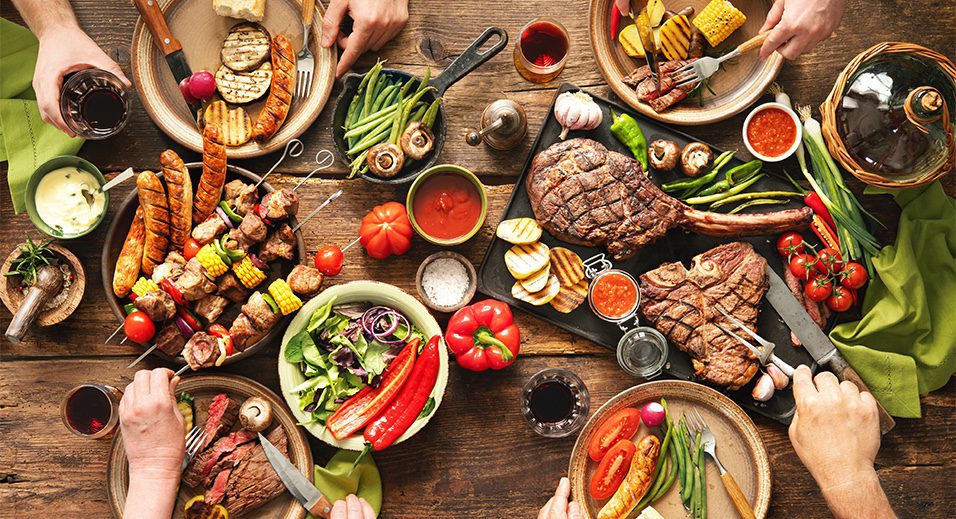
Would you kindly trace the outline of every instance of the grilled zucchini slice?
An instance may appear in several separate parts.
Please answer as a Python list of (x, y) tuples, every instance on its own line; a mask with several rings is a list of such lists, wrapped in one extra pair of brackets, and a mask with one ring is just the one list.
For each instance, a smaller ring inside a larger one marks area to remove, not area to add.
[(271, 43), (271, 38), (267, 30), (258, 23), (243, 22), (234, 26), (227, 35), (223, 43), (220, 55), (222, 64), (234, 71), (241, 72), (254, 70), (267, 61), (270, 55)]
[(259, 99), (269, 91), (273, 75), (271, 63), (265, 62), (257, 69), (246, 72), (237, 72), (223, 65), (218, 70), (215, 75), (217, 89), (222, 98), (227, 102), (233, 104), (246, 104)]

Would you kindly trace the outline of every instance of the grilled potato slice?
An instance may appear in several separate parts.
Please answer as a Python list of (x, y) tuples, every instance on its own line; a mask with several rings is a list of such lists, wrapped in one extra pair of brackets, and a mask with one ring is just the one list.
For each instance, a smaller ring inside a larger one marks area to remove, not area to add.
[(542, 234), (543, 229), (533, 218), (516, 218), (500, 222), (496, 230), (496, 235), (501, 239), (513, 244), (529, 244), (538, 241)]
[(227, 35), (223, 43), (220, 55), (222, 64), (234, 71), (241, 72), (255, 70), (268, 60), (271, 46), (271, 37), (266, 29), (258, 23), (251, 23), (243, 22), (234, 26)]
[(529, 277), (518, 281), (527, 292), (537, 292), (545, 288), (550, 275), (550, 265), (544, 265), (546, 266), (530, 275)]
[(544, 289), (536, 292), (529, 292), (523, 288), (520, 282), (516, 282), (512, 288), (512, 296), (520, 300), (536, 306), (542, 306), (552, 301), (558, 294), (560, 290), (560, 284), (555, 275), (550, 275)]
[(589, 284), (587, 280), (582, 279), (576, 283), (569, 286), (561, 286), (557, 295), (549, 302), (556, 311), (567, 314), (578, 308), (587, 298)]
[(271, 63), (266, 62), (256, 69), (246, 72), (236, 72), (224, 65), (220, 66), (215, 75), (217, 90), (226, 102), (234, 104), (247, 104), (260, 98), (267, 93), (271, 84), (273, 73)]
[(227, 146), (238, 146), (248, 142), (252, 134), (252, 121), (244, 109), (240, 108), (229, 109), (224, 101), (217, 101), (210, 104), (205, 111), (204, 118), (205, 124), (219, 125), (223, 144)]
[(660, 44), (662, 52), (668, 60), (672, 60), (687, 59), (691, 40), (692, 30), (686, 16), (680, 14), (669, 19), (661, 26), (660, 33)]
[(550, 257), (551, 269), (557, 277), (562, 286), (571, 286), (576, 284), (583, 280), (585, 276), (582, 259), (574, 252), (566, 248), (560, 247), (556, 247), (550, 250)]
[(513, 246), (506, 252), (504, 257), (506, 266), (513, 277), (517, 280), (522, 280), (527, 278), (536, 272), (544, 268), (549, 262), (549, 250), (548, 246), (540, 242), (536, 242), (529, 244), (522, 244)]

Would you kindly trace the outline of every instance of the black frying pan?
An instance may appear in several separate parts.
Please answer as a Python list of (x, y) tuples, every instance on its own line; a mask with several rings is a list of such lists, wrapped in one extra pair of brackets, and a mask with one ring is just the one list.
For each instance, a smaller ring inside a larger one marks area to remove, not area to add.
[[(430, 79), (428, 83), (434, 90), (423, 96), (422, 100), (428, 103), (432, 102), (436, 95), (442, 97), (448, 88), (500, 52), (508, 44), (508, 36), (506, 30), (496, 27), (489, 27), (439, 75)], [(431, 153), (424, 159), (407, 163), (404, 168), (397, 176), (390, 178), (382, 178), (369, 174), (361, 176), (371, 182), (385, 184), (401, 184), (410, 182), (422, 172), (436, 163), (445, 140), (446, 126), (444, 111), (444, 102), (439, 108), (433, 131), (435, 138), (435, 146)], [(344, 125), (348, 107), (357, 91), (362, 79), (362, 74), (350, 73), (343, 78), (343, 89), (336, 101), (333, 114), (333, 140), (340, 159), (349, 165), (350, 161), (346, 156), (347, 146), (344, 140)], [(382, 73), (388, 74), (391, 78), (403, 81), (416, 76), (403, 71), (394, 69), (383, 69)], [(481, 52), (480, 48), (495, 36), (499, 39), (487, 50)]]

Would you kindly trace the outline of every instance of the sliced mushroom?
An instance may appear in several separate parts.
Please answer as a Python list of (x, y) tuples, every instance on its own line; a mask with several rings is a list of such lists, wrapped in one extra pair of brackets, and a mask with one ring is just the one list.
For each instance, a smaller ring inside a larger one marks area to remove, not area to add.
[(386, 142), (370, 147), (366, 160), (369, 167), (372, 173), (379, 177), (388, 178), (396, 176), (402, 169), (404, 164), (404, 155), (401, 149), (396, 145)]
[(713, 153), (709, 146), (703, 143), (697, 142), (686, 144), (681, 154), (681, 166), (684, 174), (692, 177), (700, 175), (706, 171), (710, 165), (713, 159)]
[(434, 135), (427, 126), (420, 122), (412, 122), (403, 132), (400, 139), (401, 147), (405, 155), (415, 160), (419, 160), (426, 156), (434, 147)]
[(272, 406), (267, 400), (261, 397), (250, 397), (241, 404), (239, 411), (239, 418), (243, 428), (252, 432), (260, 432), (266, 429), (271, 423), (273, 419), (272, 414)]
[(669, 140), (659, 139), (652, 142), (649, 147), (649, 164), (655, 169), (663, 171), (670, 170), (676, 167), (680, 153), (680, 149), (676, 142)]

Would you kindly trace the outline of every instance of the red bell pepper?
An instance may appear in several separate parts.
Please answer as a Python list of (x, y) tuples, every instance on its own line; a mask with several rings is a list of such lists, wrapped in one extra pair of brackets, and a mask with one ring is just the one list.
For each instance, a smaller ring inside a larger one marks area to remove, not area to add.
[(617, 6), (612, 4), (611, 10), (610, 27), (610, 38), (612, 41), (616, 40), (619, 30), (620, 23), (623, 16)]
[[(234, 343), (232, 338), (227, 329), (222, 324), (214, 323), (208, 329), (210, 335), (214, 336), (221, 339), (225, 348), (226, 357), (235, 353)], [(187, 324), (191, 324), (187, 320)]]
[(375, 418), (365, 430), (364, 437), (374, 450), (381, 451), (394, 443), (417, 419), (423, 410), (436, 383), (440, 364), (439, 352), (440, 336), (435, 335), (428, 342), (414, 366), (410, 376), (390, 405)]
[[(195, 315), (186, 307), (182, 306), (177, 306), (177, 315), (185, 321), (194, 331), (198, 331), (202, 329), (202, 327), (199, 322)], [(219, 325), (224, 329), (226, 328)]]
[(164, 278), (160, 284), (161, 288), (173, 299), (176, 304), (183, 306), (188, 306), (188, 302), (180, 291), (169, 278)]
[(383, 373), (380, 385), (376, 389), (369, 386), (364, 388), (350, 398), (330, 416), (325, 424), (335, 439), (342, 440), (362, 428), (380, 413), (395, 397), (412, 372), (415, 362), (420, 340), (416, 338), (410, 341), (390, 364)]
[(489, 369), (501, 369), (513, 363), (518, 355), (520, 347), (520, 335), (518, 327), (514, 324), (512, 312), (507, 304), (493, 299), (488, 299), (458, 310), (449, 321), (445, 337), (446, 342), (456, 357), (459, 366), (472, 371), (483, 371)]
[(359, 233), (361, 245), (365, 248), (370, 257), (378, 259), (384, 259), (392, 255), (402, 255), (410, 249), (413, 230), (405, 206), (398, 202), (391, 201), (375, 207), (362, 219)]

